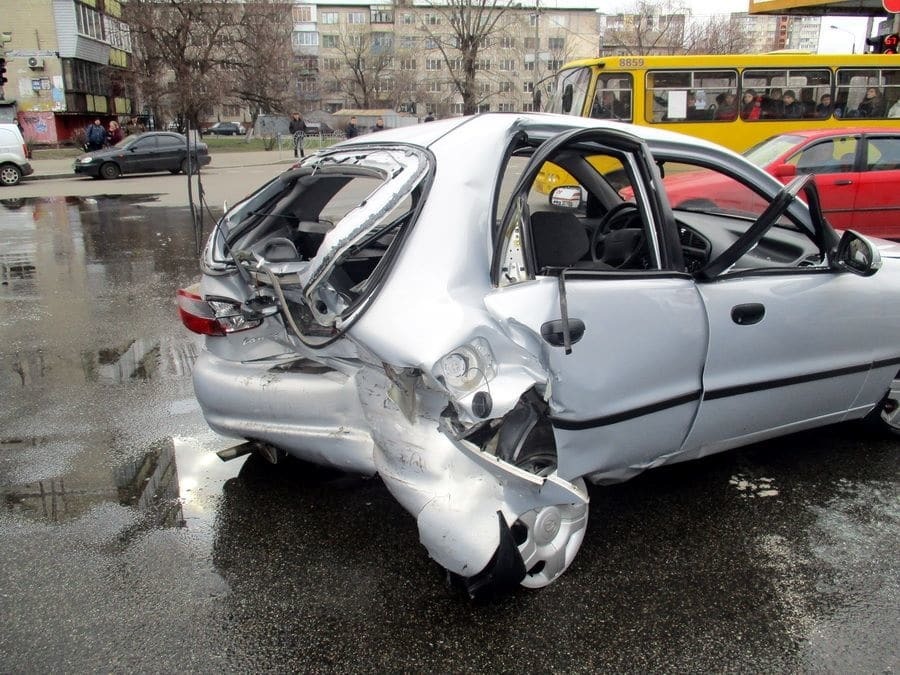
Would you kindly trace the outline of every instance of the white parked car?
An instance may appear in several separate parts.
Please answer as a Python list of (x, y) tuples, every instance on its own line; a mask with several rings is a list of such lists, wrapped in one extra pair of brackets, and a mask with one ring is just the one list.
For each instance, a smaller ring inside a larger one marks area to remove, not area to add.
[(16, 124), (2, 123), (0, 127), (0, 185), (10, 186), (18, 184), (24, 176), (33, 174), (33, 169), (27, 157), (27, 149), (21, 132)]
[[(212, 429), (248, 441), (271, 461), (287, 456), (378, 476), (415, 519), (427, 553), (474, 597), (551, 583), (571, 565), (586, 532), (587, 484), (623, 481), (646, 469), (699, 457), (810, 427), (866, 418), (897, 434), (900, 354), (900, 247), (847, 232), (839, 237), (820, 214), (814, 189), (803, 177), (785, 186), (740, 156), (705, 141), (644, 127), (550, 115), (487, 114), (392, 130), (348, 141), (320, 152), (268, 183), (225, 213), (202, 254), (202, 281), (177, 295), (184, 325), (208, 337), (193, 370), (196, 395)], [(692, 171), (717, 173), (755, 196), (739, 212), (697, 204), (671, 209), (663, 177)], [(546, 194), (533, 186), (545, 162), (554, 162), (575, 180)]]

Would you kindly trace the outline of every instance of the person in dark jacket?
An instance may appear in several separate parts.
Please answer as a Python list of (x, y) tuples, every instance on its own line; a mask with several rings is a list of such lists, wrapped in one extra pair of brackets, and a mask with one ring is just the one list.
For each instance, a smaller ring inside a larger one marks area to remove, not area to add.
[(107, 137), (107, 143), (109, 146), (113, 146), (120, 142), (125, 137), (120, 126), (117, 121), (113, 120), (109, 122)]
[(345, 135), (347, 139), (353, 138), (359, 135), (359, 129), (357, 125), (357, 118), (354, 116), (352, 116), (349, 121), (345, 128)]
[(305, 157), (303, 146), (303, 141), (307, 128), (303, 119), (299, 112), (293, 112), (288, 131), (292, 134), (294, 146), (294, 157), (298, 157), (298, 151), (300, 158)]
[(781, 106), (782, 117), (787, 118), (798, 119), (803, 117), (803, 107), (796, 99), (795, 92), (789, 89), (784, 91), (782, 98), (782, 108)]
[(375, 124), (371, 127), (370, 132), (375, 132), (380, 131), (385, 129), (385, 125), (382, 117), (377, 117)]
[(880, 91), (875, 87), (869, 87), (862, 102), (858, 106), (858, 117), (885, 117), (885, 104), (884, 99)]
[(92, 151), (102, 149), (107, 141), (107, 131), (104, 127), (99, 119), (95, 119), (93, 123), (87, 128), (86, 135), (86, 146), (87, 151)]

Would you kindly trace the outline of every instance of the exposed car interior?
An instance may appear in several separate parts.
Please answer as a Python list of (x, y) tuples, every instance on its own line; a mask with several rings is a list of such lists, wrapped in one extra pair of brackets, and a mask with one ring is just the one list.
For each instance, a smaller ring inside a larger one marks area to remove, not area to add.
[[(639, 199), (641, 186), (628, 159), (618, 154), (588, 155), (569, 149), (553, 157), (553, 162), (574, 178), (581, 195), (576, 206), (559, 201), (533, 184), (528, 196), (526, 238), (533, 251), (533, 268), (537, 274), (552, 274), (561, 269), (608, 271), (643, 271), (661, 269), (660, 257), (652, 248), (654, 229), (661, 241), (660, 224), (652, 221), (651, 210)], [(703, 191), (704, 179), (713, 169), (679, 160), (664, 161), (657, 158), (657, 166), (663, 177), (662, 183), (674, 212), (680, 246), (679, 269), (702, 278), (709, 265), (737, 242), (771, 206), (772, 199), (756, 192), (736, 177), (727, 176), (727, 188), (709, 196)], [(794, 218), (786, 204), (748, 250), (727, 268), (727, 272), (824, 266), (826, 262), (824, 246)]]

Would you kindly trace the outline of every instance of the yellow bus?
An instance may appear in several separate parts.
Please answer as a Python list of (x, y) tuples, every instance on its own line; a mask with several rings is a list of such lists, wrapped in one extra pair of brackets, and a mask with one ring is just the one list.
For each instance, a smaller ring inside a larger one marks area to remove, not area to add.
[(544, 111), (616, 119), (642, 125), (656, 126), (702, 137), (741, 152), (771, 136), (793, 130), (857, 125), (864, 117), (866, 126), (900, 126), (900, 101), (900, 56), (887, 54), (825, 55), (789, 52), (750, 55), (614, 56), (584, 59), (567, 63), (557, 74)]

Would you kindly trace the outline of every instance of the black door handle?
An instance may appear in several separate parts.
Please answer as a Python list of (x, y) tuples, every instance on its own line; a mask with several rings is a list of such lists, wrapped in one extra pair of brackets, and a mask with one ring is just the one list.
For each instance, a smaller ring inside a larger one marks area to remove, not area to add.
[(843, 179), (839, 180), (835, 180), (834, 185), (839, 186), (850, 185), (854, 182), (850, 179)]
[[(564, 346), (564, 324), (562, 320), (552, 320), (541, 325), (541, 335), (548, 343), (554, 346)], [(568, 327), (570, 343), (574, 344), (580, 340), (583, 336), (585, 331), (585, 325), (583, 321), (575, 318), (568, 319)]]
[(758, 323), (763, 319), (765, 312), (765, 306), (759, 303), (740, 304), (732, 308), (731, 315), (733, 321), (739, 325), (750, 325)]

